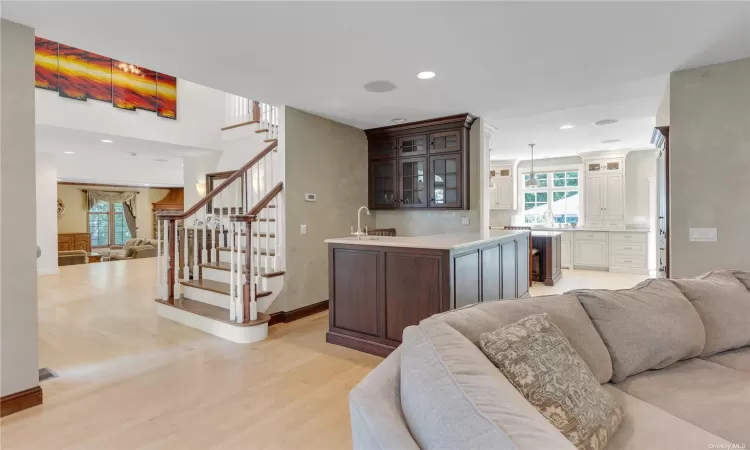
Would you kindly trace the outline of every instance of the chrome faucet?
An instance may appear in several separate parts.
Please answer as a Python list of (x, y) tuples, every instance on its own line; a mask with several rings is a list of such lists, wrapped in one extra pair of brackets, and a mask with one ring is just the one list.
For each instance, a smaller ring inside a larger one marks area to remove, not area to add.
[(361, 225), (361, 213), (363, 209), (365, 210), (367, 215), (371, 215), (369, 209), (365, 206), (361, 206), (358, 211), (358, 217), (357, 228), (356, 232), (352, 232), (351, 234), (355, 236), (357, 236), (357, 240), (360, 240), (361, 236), (366, 235), (367, 233), (367, 229), (363, 230), (362, 232)]

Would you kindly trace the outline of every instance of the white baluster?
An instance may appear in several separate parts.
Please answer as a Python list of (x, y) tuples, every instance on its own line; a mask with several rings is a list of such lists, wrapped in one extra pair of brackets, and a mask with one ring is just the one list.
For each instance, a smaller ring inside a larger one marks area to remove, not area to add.
[(199, 280), (199, 262), (198, 253), (199, 249), (198, 245), (199, 237), (199, 220), (197, 214), (194, 218), (193, 223), (193, 270), (192, 274), (193, 276), (193, 280)]
[[(236, 253), (236, 261), (234, 265), (236, 269), (235, 282), (235, 289), (237, 300), (236, 304), (237, 310), (236, 318), (238, 323), (242, 323), (245, 319), (244, 314), (244, 293), (243, 284), (244, 278), (242, 268), (243, 254), (241, 250), (242, 246), (238, 244), (238, 250)], [(239, 223), (238, 229), (240, 233), (244, 230), (246, 234), (246, 244), (250, 234), (250, 227), (248, 226), (243, 227), (242, 223)], [(245, 249), (247, 252), (247, 245), (245, 245)], [(237, 242), (241, 244), (241, 240)]]
[(156, 234), (157, 244), (157, 250), (156, 273), (156, 287), (157, 297), (162, 297), (162, 275), (161, 270), (163, 258), (161, 253), (161, 249), (162, 249), (160, 236), (161, 232), (161, 220), (157, 217), (157, 230)]
[(222, 205), (223, 191), (222, 191), (215, 197), (213, 203), (212, 201), (214, 211), (216, 211), (218, 205), (218, 212), (216, 215), (217, 219), (218, 217), (216, 229), (218, 230), (218, 235), (215, 246), (216, 250), (216, 260), (217, 264), (221, 264), (219, 248), (223, 246), (222, 220), (222, 216), (223, 210)]
[(271, 272), (277, 272), (277, 259), (279, 256), (279, 235), (278, 231), (279, 223), (279, 213), (278, 196), (281, 194), (277, 194), (277, 196), (273, 199), (272, 203), (275, 207), (274, 210), (274, 216), (276, 220), (274, 223), (274, 255), (271, 260)]
[(184, 234), (184, 252), (183, 256), (184, 260), (183, 277), (184, 280), (190, 280), (190, 271), (189, 248), (189, 235), (188, 237), (189, 229), (189, 222), (186, 218), (183, 222)]
[(240, 178), (234, 183), (235, 185), (235, 214), (239, 215), (240, 213), (240, 207), (242, 203), (241, 200), (241, 191), (242, 179)]
[(265, 267), (267, 273), (272, 271), (272, 261), (270, 241), (271, 237), (271, 221), (270, 223), (271, 215), (271, 208), (266, 208), (266, 215), (268, 220), (268, 229), (266, 233), (266, 244), (265, 246), (266, 250)]
[(201, 259), (202, 263), (207, 264), (208, 262), (207, 238), (207, 227), (208, 215), (205, 210), (202, 209), (203, 218), (202, 231), (202, 235), (203, 239), (202, 240)]
[(236, 222), (232, 222), (229, 227), (232, 235), (229, 242), (230, 254), (230, 292), (229, 321), (236, 321), (237, 299), (237, 293), (235, 290), (235, 259), (234, 255), (236, 250), (233, 238), (238, 229)]
[[(249, 312), (249, 320), (257, 320), (257, 303), (256, 298), (257, 278), (256, 271), (260, 269), (256, 262), (252, 258), (252, 254), (250, 259), (251, 263), (250, 267), (245, 269), (250, 271), (250, 277), (249, 278), (251, 283), (249, 291), (250, 293), (250, 297), (249, 301), (250, 305)], [(246, 251), (253, 251), (250, 245), (248, 245)], [(248, 225), (247, 229), (250, 231), (252, 226)], [(252, 239), (250, 242), (253, 243)]]
[(177, 220), (175, 220), (175, 229), (174, 244), (175, 252), (174, 275), (174, 284), (173, 293), (175, 300), (181, 298), (179, 271), (181, 262), (180, 255), (180, 248), (179, 229)]

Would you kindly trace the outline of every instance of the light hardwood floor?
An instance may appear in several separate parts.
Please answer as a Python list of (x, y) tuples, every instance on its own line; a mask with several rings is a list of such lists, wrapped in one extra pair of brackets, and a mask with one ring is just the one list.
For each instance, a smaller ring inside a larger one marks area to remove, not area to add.
[(0, 420), (0, 446), (4, 449), (181, 449), (351, 449), (347, 392), (380, 362), (381, 358), (324, 343), (329, 318), (326, 312), (292, 323), (272, 326), (267, 341), (248, 345), (235, 344), (158, 317), (154, 305), (155, 259), (138, 260), (62, 267), (60, 275), (39, 277), (40, 365), (56, 371), (61, 377), (43, 383), (44, 405), (9, 416)]
[(646, 275), (642, 275), (623, 273), (614, 273), (603, 271), (581, 270), (573, 270), (563, 269), (563, 277), (553, 286), (546, 286), (542, 283), (535, 281), (529, 291), (529, 295), (534, 296), (538, 296), (560, 294), (573, 289), (628, 289), (649, 277)]

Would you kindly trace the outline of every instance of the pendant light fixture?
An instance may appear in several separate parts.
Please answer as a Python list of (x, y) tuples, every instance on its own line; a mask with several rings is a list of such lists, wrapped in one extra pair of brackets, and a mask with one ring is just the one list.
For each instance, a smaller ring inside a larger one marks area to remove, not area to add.
[(526, 186), (530, 187), (534, 187), (537, 186), (537, 182), (534, 171), (534, 150), (535, 144), (531, 143), (533, 144), (528, 144), (531, 149), (531, 172), (529, 176), (529, 180)]

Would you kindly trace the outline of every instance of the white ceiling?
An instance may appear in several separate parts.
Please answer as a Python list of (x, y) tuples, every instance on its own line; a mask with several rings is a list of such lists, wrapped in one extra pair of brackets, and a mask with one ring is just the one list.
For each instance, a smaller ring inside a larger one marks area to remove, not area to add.
[[(750, 56), (750, 3), (744, 2), (341, 2), (150, 2), (148, 15), (130, 2), (3, 2), (2, 17), (35, 27), (38, 35), (144, 66), (225, 91), (272, 103), (290, 105), (362, 128), (387, 125), (393, 117), (403, 117), (410, 121), (463, 112), (478, 114), (501, 130), (492, 144), (500, 159), (523, 153), (528, 142), (536, 141), (540, 154), (559, 155), (574, 150), (610, 148), (600, 140), (622, 139), (620, 146), (642, 147), (646, 145), (669, 72)], [(361, 86), (372, 80), (389, 80), (398, 87), (393, 93), (366, 93)], [(621, 119), (621, 123), (602, 130), (591, 127), (592, 121), (606, 118)], [(424, 69), (436, 72), (438, 77), (425, 82), (414, 76)], [(578, 126), (563, 133), (557, 129), (567, 122)]]
[[(37, 124), (36, 129), (36, 152), (41, 153), (49, 153), (57, 155), (58, 177), (60, 181), (101, 183), (124, 185), (165, 186), (183, 186), (183, 157), (198, 156), (217, 152), (208, 150), (165, 143)], [(102, 139), (112, 140), (112, 143), (101, 143)]]

